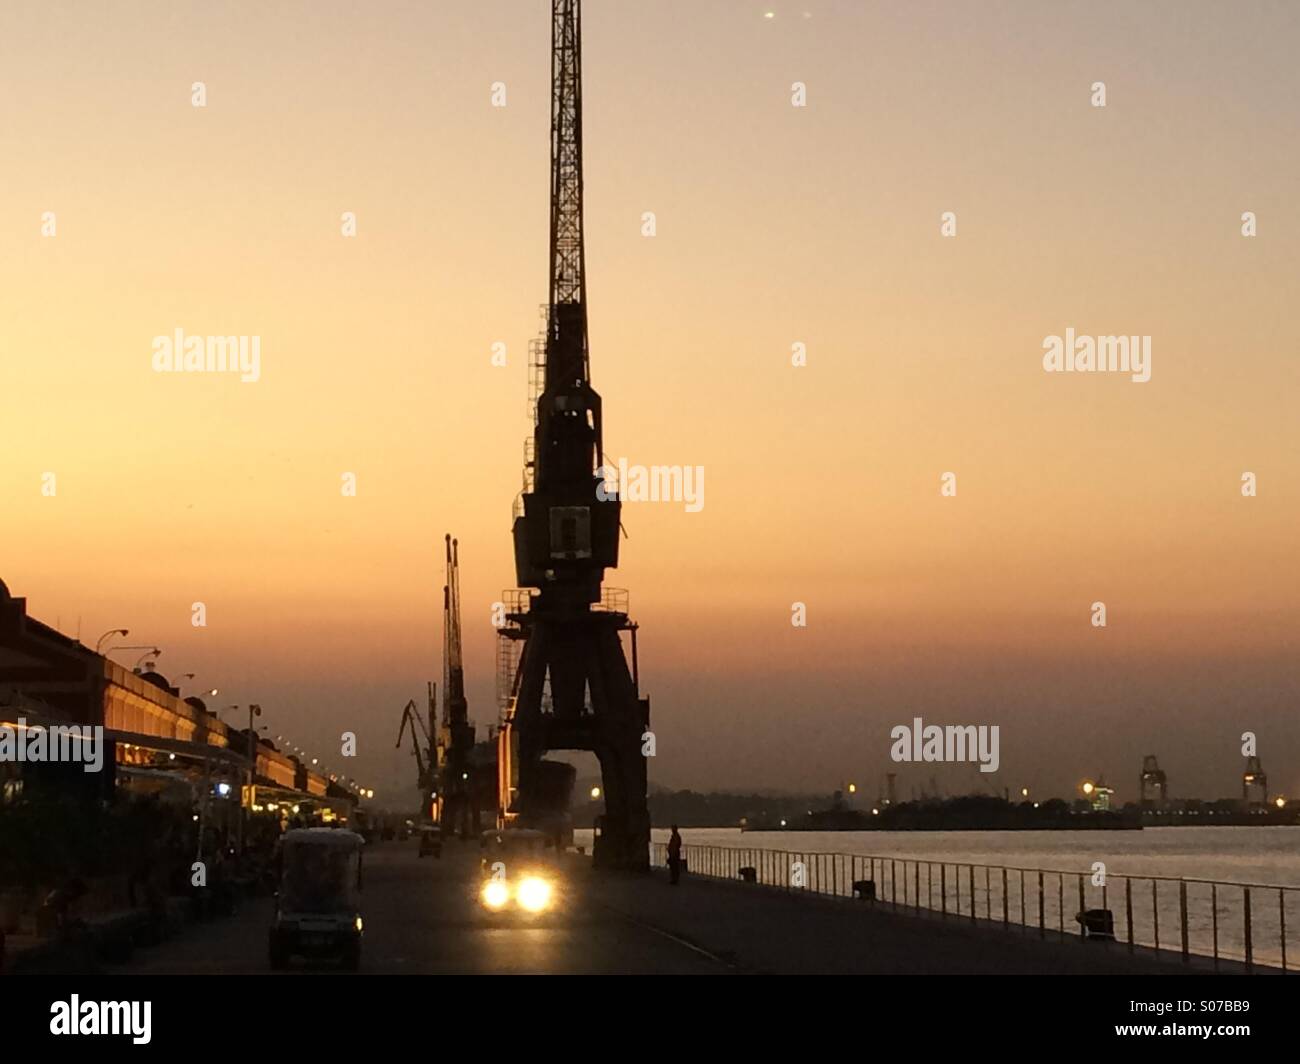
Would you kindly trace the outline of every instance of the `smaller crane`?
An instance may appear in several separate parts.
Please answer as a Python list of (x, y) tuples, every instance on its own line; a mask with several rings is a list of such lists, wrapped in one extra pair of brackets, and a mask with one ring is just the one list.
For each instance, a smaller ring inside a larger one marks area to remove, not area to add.
[(1154, 804), (1158, 808), (1163, 807), (1168, 798), (1166, 773), (1159, 767), (1156, 755), (1144, 755), (1140, 779), (1139, 804), (1145, 806), (1152, 804), (1153, 800), (1148, 794), (1154, 794)]
[[(400, 749), (409, 724), (413, 752), (417, 763), (418, 785), (421, 792), (421, 819), (433, 820), (433, 805), (436, 800), (436, 769), (432, 707), (428, 726), (420, 717), (415, 700), (411, 698), (403, 709), (396, 747)], [(430, 684), (429, 695), (430, 708), (434, 705), (433, 688)], [(421, 746), (421, 736), (423, 740), (423, 752)]]
[[(1242, 777), (1242, 795), (1243, 801), (1252, 804), (1264, 804), (1267, 800), (1267, 775), (1262, 768), (1261, 759), (1255, 755), (1248, 755), (1246, 767)], [(1251, 795), (1252, 788), (1259, 794), (1257, 800), (1252, 800)]]
[(461, 601), (458, 541), (448, 533), (445, 537), (446, 581), (444, 587), (443, 709), (441, 727), (430, 729), (438, 737), (438, 759), (434, 764), (441, 795), (439, 804), (444, 831), (469, 838), (479, 832), (479, 814), (471, 772), (471, 763), (475, 742), (475, 726), (469, 721), (462, 642)]

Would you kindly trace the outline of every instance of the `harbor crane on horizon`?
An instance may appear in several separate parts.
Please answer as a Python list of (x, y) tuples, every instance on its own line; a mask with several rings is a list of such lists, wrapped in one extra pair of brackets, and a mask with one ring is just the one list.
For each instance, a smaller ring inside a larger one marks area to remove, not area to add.
[(1242, 800), (1248, 803), (1251, 801), (1251, 791), (1253, 787), (1258, 793), (1258, 803), (1262, 805), (1268, 801), (1267, 774), (1263, 771), (1260, 757), (1250, 754), (1247, 758), (1247, 764), (1242, 777)]
[(458, 541), (448, 533), (445, 537), (445, 571), (443, 623), (443, 701), (441, 722), (437, 732), (437, 755), (436, 768), (439, 818), (445, 833), (456, 833), (467, 839), (479, 831), (479, 811), (471, 778), (471, 757), (475, 742), (475, 727), (469, 720), (464, 674)]
[[(642, 751), (648, 735), (649, 701), (639, 696), (635, 645), (636, 627), (629, 619), (625, 599), (602, 587), (605, 570), (618, 567), (621, 504), (616, 492), (605, 490), (602, 405), (590, 377), (585, 264), (580, 0), (552, 0), (550, 272), (544, 336), (536, 346), (530, 382), (537, 388), (532, 441), (525, 448), (524, 488), (513, 515), (512, 530), (518, 589), (506, 597), (514, 603), (499, 634), (521, 645), (498, 737), (499, 816), (547, 830), (558, 815), (555, 764), (543, 758), (551, 750), (585, 750), (595, 753), (601, 769), (604, 812), (596, 824), (592, 861), (596, 866), (639, 871), (648, 868), (650, 831), (646, 759)], [(631, 636), (633, 667), (629, 668), (621, 633)]]
[[(1144, 807), (1151, 801), (1158, 807), (1163, 806), (1168, 799), (1167, 777), (1165, 772), (1159, 767), (1156, 755), (1144, 755), (1140, 779), (1139, 796), (1139, 804)], [(1154, 798), (1149, 798), (1148, 792), (1154, 792)]]
[[(403, 709), (396, 747), (401, 748), (403, 739), (409, 727), (413, 752), (417, 765), (417, 780), (421, 795), (420, 817), (431, 820), (436, 819), (434, 808), (437, 798), (435, 734), (435, 703), (434, 686), (430, 683), (428, 698), (428, 724), (421, 719), (414, 699), (409, 700)], [(423, 738), (423, 752), (420, 746)]]

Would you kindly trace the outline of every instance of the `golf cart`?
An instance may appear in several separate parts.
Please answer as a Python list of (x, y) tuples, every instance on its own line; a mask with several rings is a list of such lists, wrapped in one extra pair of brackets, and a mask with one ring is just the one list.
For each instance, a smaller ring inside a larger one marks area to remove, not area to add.
[(319, 828), (289, 830), (280, 841), (275, 917), (269, 933), (269, 958), (272, 969), (284, 969), (292, 956), (338, 958), (345, 970), (359, 969), (363, 923), (360, 909), (362, 836), (346, 830)]

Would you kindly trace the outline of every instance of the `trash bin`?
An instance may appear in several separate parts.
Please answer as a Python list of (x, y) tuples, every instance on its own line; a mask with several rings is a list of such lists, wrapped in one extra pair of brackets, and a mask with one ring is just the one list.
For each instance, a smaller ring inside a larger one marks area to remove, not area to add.
[(739, 869), (739, 874), (742, 881), (750, 883), (757, 883), (757, 871), (756, 867), (748, 866)]
[(876, 886), (873, 880), (859, 880), (853, 882), (852, 887), (854, 897), (860, 900), (867, 900), (872, 901), (876, 900)]

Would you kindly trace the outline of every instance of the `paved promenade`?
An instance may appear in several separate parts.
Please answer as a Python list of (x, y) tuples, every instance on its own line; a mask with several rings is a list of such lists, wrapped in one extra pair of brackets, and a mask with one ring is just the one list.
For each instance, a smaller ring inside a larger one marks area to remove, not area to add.
[[(362, 971), (375, 973), (740, 974), (754, 973), (897, 974), (1088, 974), (1178, 972), (1185, 970), (1173, 959), (1131, 956), (1123, 945), (1037, 939), (1037, 932), (974, 926), (968, 920), (891, 913), (887, 906), (788, 894), (774, 889), (689, 877), (673, 888), (662, 871), (638, 877), (596, 876), (582, 857), (569, 861), (560, 910), (541, 919), (494, 918), (477, 901), (478, 846), (452, 843), (441, 860), (417, 858), (414, 842), (380, 844), (367, 852), (364, 909), (366, 927)], [(249, 974), (267, 972), (266, 937), (273, 902), (268, 897), (246, 901), (234, 917), (185, 927), (179, 935), (107, 970), (124, 974)], [(292, 971), (334, 974), (333, 966), (298, 964)]]

